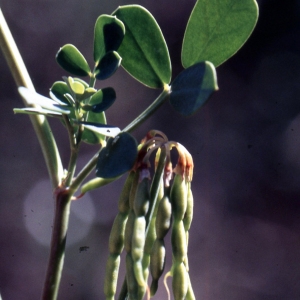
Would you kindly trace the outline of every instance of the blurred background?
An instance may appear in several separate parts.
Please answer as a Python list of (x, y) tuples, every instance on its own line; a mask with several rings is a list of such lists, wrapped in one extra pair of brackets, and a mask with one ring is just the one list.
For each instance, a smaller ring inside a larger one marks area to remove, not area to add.
[[(253, 300), (300, 299), (300, 77), (300, 0), (259, 0), (260, 18), (254, 33), (239, 53), (217, 69), (220, 89), (198, 113), (188, 118), (180, 117), (167, 102), (159, 112), (133, 133), (139, 141), (150, 128), (164, 131), (171, 140), (176, 140), (186, 146), (194, 157), (195, 169), (193, 184), (195, 203), (195, 215), (190, 234), (189, 258), (191, 278), (197, 300)], [(39, 146), (28, 117), (24, 115), (14, 115), (12, 109), (23, 105), (4, 58), (0, 55), (1, 140), (0, 157), (0, 290), (3, 300), (26, 300), (40, 298), (48, 256), (54, 204), (50, 183)], [(92, 44), (94, 23), (99, 14), (110, 14), (118, 6), (132, 3), (128, 1), (64, 0), (1, 0), (1, 7), (29, 71), (37, 91), (46, 96), (52, 83), (68, 74), (55, 63), (55, 54), (65, 43), (73, 43), (92, 64)], [(109, 231), (117, 211), (117, 202), (124, 178), (88, 195), (73, 204), (65, 263), (59, 295), (59, 299), (86, 300), (103, 299), (103, 277)], [(169, 47), (175, 76), (181, 71), (180, 52), (184, 29), (195, 0), (138, 0), (133, 3), (142, 5), (154, 15), (162, 29)], [(100, 84), (115, 87), (118, 97), (115, 104), (107, 113), (108, 122), (123, 128), (154, 100), (159, 92), (143, 87), (120, 68), (112, 78)], [(49, 120), (66, 167), (68, 161), (69, 149), (67, 135), (59, 121)], [(96, 152), (99, 147), (84, 145), (79, 160), (79, 170)], [(165, 289), (161, 285), (157, 299), (168, 299)], [(169, 254), (167, 266), (172, 262)]]

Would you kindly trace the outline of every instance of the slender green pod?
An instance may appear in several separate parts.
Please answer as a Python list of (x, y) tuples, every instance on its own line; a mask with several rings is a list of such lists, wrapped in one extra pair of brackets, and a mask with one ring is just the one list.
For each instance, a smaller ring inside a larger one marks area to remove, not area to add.
[(119, 271), (120, 259), (120, 255), (110, 255), (107, 262), (106, 267), (106, 274), (104, 284), (104, 292), (106, 299), (107, 300), (114, 300), (114, 297), (116, 292), (118, 276)]
[(176, 300), (184, 300), (186, 297), (188, 291), (189, 283), (189, 277), (185, 267), (183, 263), (175, 263), (175, 265), (173, 265), (173, 274), (172, 287), (174, 298)]
[(129, 300), (139, 300), (138, 296), (139, 290), (139, 286), (135, 277), (134, 270), (134, 263), (130, 253), (127, 253), (126, 258), (126, 277)]
[(186, 211), (184, 215), (183, 221), (185, 230), (188, 231), (190, 228), (192, 222), (193, 216), (194, 201), (192, 192), (191, 187), (191, 182), (188, 182), (187, 185), (188, 192), (187, 193), (187, 204)]
[(119, 212), (128, 214), (130, 209), (129, 202), (130, 193), (135, 177), (136, 176), (134, 171), (131, 171), (127, 177), (126, 181), (125, 182), (119, 198), (118, 205)]
[(182, 220), (186, 211), (187, 205), (187, 187), (186, 182), (182, 177), (180, 174), (176, 174), (173, 181), (170, 193), (170, 198), (172, 205), (173, 212), (173, 216), (175, 220)]
[(172, 206), (168, 196), (166, 194), (160, 202), (159, 205), (157, 212), (156, 221), (155, 226), (157, 239), (163, 239), (169, 230), (171, 225), (172, 210)]
[(110, 254), (107, 261), (105, 277), (104, 286), (104, 292), (107, 300), (113, 300), (116, 292), (117, 283), (120, 261), (120, 255), (124, 247), (125, 229), (129, 211), (129, 196), (132, 184), (135, 174), (134, 172), (130, 172), (126, 180), (121, 193), (118, 204), (119, 212), (116, 217), (113, 224), (110, 235), (109, 240), (109, 250)]
[(137, 217), (141, 216), (145, 216), (148, 210), (149, 206), (149, 201), (150, 197), (149, 192), (149, 181), (150, 181), (148, 177), (146, 177), (142, 179), (142, 180), (138, 185), (135, 196), (133, 207), (135, 214)]
[(151, 296), (155, 295), (156, 292), (158, 287), (158, 282), (164, 270), (165, 264), (165, 259), (166, 251), (163, 239), (156, 239), (153, 246), (151, 253), (150, 268), (152, 279), (150, 290), (150, 294)]
[[(188, 273), (189, 271), (189, 267), (188, 258), (188, 254), (187, 254), (184, 259), (183, 261), (186, 267), (187, 271)], [(188, 251), (189, 234), (189, 233), (187, 230), (185, 233), (186, 234), (186, 238), (187, 250)]]
[(132, 238), (132, 248), (131, 250), (133, 259), (136, 260), (142, 259), (141, 258), (143, 253), (145, 242), (145, 236), (146, 222), (144, 217), (143, 216), (141, 217), (137, 217), (134, 222), (134, 228)]
[(124, 245), (124, 236), (126, 223), (128, 216), (128, 214), (120, 213), (119, 212), (115, 219), (112, 227), (109, 239), (109, 250), (110, 254), (119, 254), (122, 252)]
[(132, 238), (134, 230), (134, 225), (136, 217), (134, 211), (132, 210), (130, 210), (127, 221), (125, 229), (125, 233), (124, 246), (127, 253), (130, 253), (132, 248)]
[(196, 300), (192, 286), (189, 275), (187, 272), (189, 278), (189, 282), (188, 289), (186, 296), (186, 300)]
[(139, 171), (136, 171), (135, 173), (130, 191), (129, 198), (129, 204), (131, 209), (133, 209), (134, 205), (134, 201), (135, 199), (136, 193), (139, 183)]
[(142, 261), (145, 242), (146, 221), (144, 216), (140, 217), (136, 217), (134, 224), (134, 229), (132, 237), (132, 244), (131, 253), (133, 261), (134, 271), (135, 276), (137, 281), (140, 286), (146, 286), (146, 284), (143, 271)]
[(182, 221), (178, 221), (174, 220), (172, 228), (171, 239), (172, 248), (173, 256), (175, 260), (176, 263), (183, 262), (185, 259), (187, 255), (187, 245), (186, 234), (183, 223)]

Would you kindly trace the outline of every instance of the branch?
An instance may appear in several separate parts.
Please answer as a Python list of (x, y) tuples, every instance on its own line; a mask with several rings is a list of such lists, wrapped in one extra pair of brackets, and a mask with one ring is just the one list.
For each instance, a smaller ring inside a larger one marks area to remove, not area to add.
[[(63, 175), (63, 169), (58, 149), (47, 119), (41, 115), (30, 115), (30, 118), (40, 144), (49, 173), (53, 188), (56, 188), (61, 182)], [(0, 46), (17, 86), (23, 86), (34, 91), (35, 90), (25, 65), (13, 38), (7, 24), (2, 12), (0, 8)], [(29, 106), (24, 99), (25, 107)]]

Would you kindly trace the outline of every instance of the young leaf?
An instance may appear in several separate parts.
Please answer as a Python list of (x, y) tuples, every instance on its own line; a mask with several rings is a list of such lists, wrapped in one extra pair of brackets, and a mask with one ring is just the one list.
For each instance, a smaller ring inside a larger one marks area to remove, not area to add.
[(257, 2), (253, 0), (198, 0), (195, 5), (187, 25), (184, 37), (182, 52), (182, 63), (185, 69), (200, 61), (210, 61), (216, 66), (221, 64), (237, 52), (248, 39), (256, 24), (258, 16), (258, 9)]
[(89, 98), (97, 92), (97, 90), (91, 87), (87, 87), (89, 88), (85, 88), (84, 93), (81, 95), (77, 94), (76, 97), (77, 100), (80, 101), (87, 100), (85, 99)]
[(187, 116), (192, 114), (202, 106), (208, 99), (212, 93), (218, 89), (215, 69), (212, 63), (208, 62), (201, 62), (190, 67), (181, 72), (175, 79), (171, 86), (170, 103), (176, 111), (182, 114)]
[(70, 91), (67, 84), (65, 82), (61, 81), (58, 81), (54, 83), (50, 89), (50, 95), (53, 100), (55, 100), (54, 97), (67, 105), (71, 105), (68, 100), (64, 95), (68, 93), (70, 93)]
[(114, 16), (106, 15), (101, 15), (97, 20), (95, 25), (94, 34), (94, 60), (97, 66), (99, 62), (107, 52), (119, 50), (118, 49), (124, 37), (125, 33), (125, 27), (123, 23)]
[(85, 58), (84, 57), (76, 47), (70, 44), (68, 44), (61, 47), (56, 55), (56, 59), (59, 65), (65, 70), (77, 76), (87, 76), (89, 75), (91, 71), (89, 66)]
[(160, 88), (169, 83), (171, 78), (171, 64), (168, 49), (166, 43), (159, 26), (153, 16), (144, 8), (138, 5), (129, 5), (125, 6), (120, 6), (113, 14), (125, 24), (126, 33), (122, 43), (118, 50), (118, 52), (122, 58), (122, 65), (126, 71), (139, 81), (145, 85), (154, 88)]
[(83, 107), (85, 110), (89, 110), (95, 113), (99, 113), (104, 111), (108, 109), (114, 102), (116, 98), (116, 94), (113, 88), (108, 87), (97, 91), (91, 98), (90, 102), (87, 106), (91, 108), (86, 109), (85, 106)]
[(107, 146), (102, 149), (99, 154), (96, 170), (96, 176), (104, 178), (110, 178), (115, 177), (121, 175), (132, 168), (136, 159), (137, 155), (137, 143), (135, 139), (128, 133), (122, 132), (114, 138), (110, 138), (107, 142)]
[(119, 54), (115, 51), (111, 51), (102, 57), (102, 58), (96, 68), (95, 73), (95, 77), (99, 80), (104, 80), (108, 78), (114, 74), (120, 65), (122, 59)]

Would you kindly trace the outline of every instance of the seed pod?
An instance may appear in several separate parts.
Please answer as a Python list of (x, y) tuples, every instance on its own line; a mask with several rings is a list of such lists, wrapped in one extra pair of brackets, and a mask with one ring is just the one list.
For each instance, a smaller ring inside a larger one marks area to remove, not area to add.
[(131, 253), (134, 264), (134, 271), (136, 279), (139, 285), (144, 286), (146, 285), (143, 272), (142, 260), (145, 242), (146, 221), (144, 217), (137, 217), (135, 220), (134, 224), (134, 228), (132, 238), (132, 242)]
[(110, 254), (119, 254), (122, 252), (124, 244), (124, 235), (126, 223), (128, 215), (127, 214), (119, 213), (116, 217), (113, 224), (110, 235), (109, 240), (109, 250)]
[(185, 267), (183, 263), (176, 263), (173, 267), (173, 273), (172, 288), (175, 300), (184, 300), (187, 294), (189, 283), (189, 277)]
[(189, 279), (188, 292), (187, 290), (186, 300), (196, 300), (192, 287), (189, 275), (188, 274)]
[(144, 217), (137, 217), (134, 222), (134, 226), (132, 238), (132, 247), (131, 251), (132, 255), (134, 261), (141, 259), (143, 255), (143, 253), (145, 242), (145, 237), (146, 221)]
[[(186, 268), (187, 272), (189, 272), (189, 265), (188, 258), (188, 254), (187, 254), (184, 259), (183, 262)], [(189, 233), (187, 230), (186, 235), (186, 239), (187, 243), (186, 241), (187, 247), (187, 251), (188, 249), (188, 239)]]
[(158, 289), (158, 280), (154, 280), (154, 278), (151, 283), (150, 290), (150, 297), (153, 297), (156, 293)]
[(106, 267), (106, 272), (104, 284), (104, 293), (106, 297), (106, 300), (113, 300), (115, 295), (116, 291), (118, 276), (120, 261), (120, 255), (110, 255), (107, 262)]
[(176, 262), (183, 262), (187, 254), (186, 231), (185, 233), (185, 231), (184, 226), (182, 221), (174, 221), (173, 223), (171, 237), (172, 250), (175, 261)]
[(187, 183), (188, 187), (187, 200), (187, 205), (186, 212), (185, 212), (183, 220), (185, 229), (187, 232), (190, 228), (193, 217), (193, 213), (194, 203), (193, 196), (191, 188), (191, 182)]
[(156, 228), (156, 233), (157, 239), (163, 239), (167, 233), (170, 228), (171, 222), (172, 211), (172, 207), (168, 196), (165, 195), (161, 201), (160, 202), (157, 212), (155, 228)]
[(119, 198), (118, 207), (119, 211), (123, 213), (127, 213), (128, 215), (130, 207), (129, 206), (129, 200), (130, 192), (135, 176), (135, 172), (131, 171), (127, 177), (126, 181), (125, 182), (121, 193)]
[(147, 178), (143, 178), (141, 182), (139, 183), (137, 188), (133, 205), (134, 210), (137, 217), (141, 216), (145, 216), (148, 210), (149, 206), (149, 201), (150, 197), (149, 192), (149, 179)]
[(150, 262), (150, 255), (151, 254), (147, 255), (144, 254), (142, 259), (142, 263), (144, 278), (146, 282), (147, 282), (149, 274), (149, 269), (148, 269)]
[(132, 209), (129, 213), (128, 218), (126, 224), (125, 231), (124, 246), (127, 253), (129, 253), (131, 252), (132, 242), (133, 230), (134, 230), (135, 214), (133, 210)]
[(185, 180), (184, 180), (180, 174), (176, 174), (171, 188), (170, 194), (170, 198), (172, 205), (173, 215), (175, 220), (182, 220), (186, 211), (187, 203), (187, 188)]
[(164, 243), (164, 240), (160, 240), (156, 239), (156, 241), (155, 241), (151, 252), (150, 269), (151, 274), (152, 278), (151, 289), (150, 287), (151, 296), (155, 295), (156, 292), (158, 287), (158, 281), (162, 274), (164, 270), (165, 264), (165, 259), (166, 251)]
[(127, 253), (126, 258), (126, 277), (128, 292), (129, 298), (127, 299), (133, 300), (137, 300), (138, 298), (138, 293), (139, 287), (135, 277), (134, 270), (134, 263), (133, 261), (130, 253)]
[(135, 173), (130, 191), (129, 200), (130, 209), (133, 209), (134, 205), (134, 202), (137, 189), (139, 181), (139, 171), (136, 171)]

